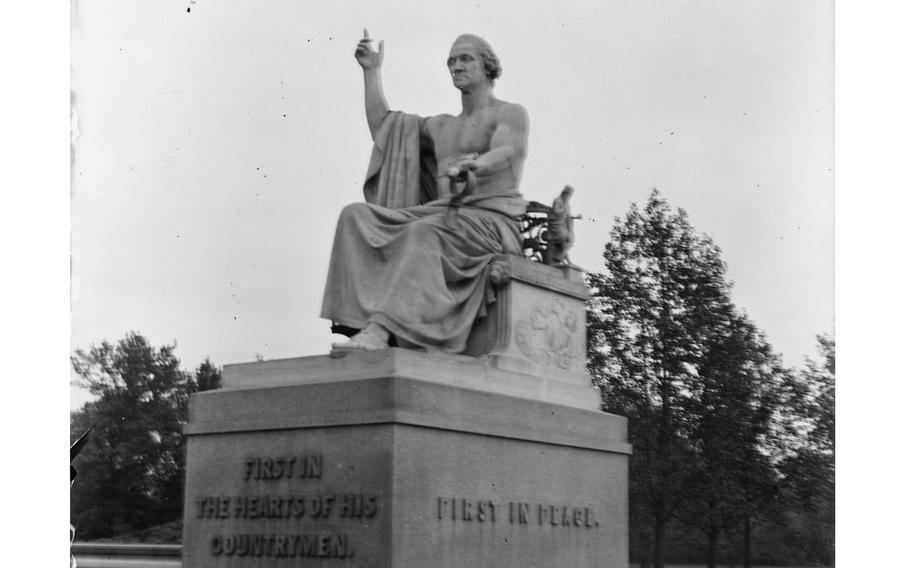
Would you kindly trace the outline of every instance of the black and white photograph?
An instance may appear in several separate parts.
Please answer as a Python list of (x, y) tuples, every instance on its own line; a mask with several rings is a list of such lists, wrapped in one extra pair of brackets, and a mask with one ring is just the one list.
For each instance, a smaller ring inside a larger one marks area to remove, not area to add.
[(470, 3), (147, 0), (69, 3), (67, 308), (70, 481), (68, 509), (70, 566), (426, 568), (446, 567), (791, 568), (835, 566), (835, 228), (835, 2), (828, 0), (487, 1)]

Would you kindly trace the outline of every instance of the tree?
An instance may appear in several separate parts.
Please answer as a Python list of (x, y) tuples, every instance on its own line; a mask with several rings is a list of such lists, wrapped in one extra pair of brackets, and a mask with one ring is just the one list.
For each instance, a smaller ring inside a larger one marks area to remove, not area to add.
[(634, 204), (623, 220), (618, 219), (604, 248), (605, 272), (588, 276), (593, 292), (588, 311), (588, 369), (603, 393), (604, 409), (628, 417), (634, 452), (630, 461), (630, 503), (634, 542), (649, 542), (655, 568), (663, 568), (666, 533), (672, 520), (686, 519), (703, 530), (707, 540), (706, 557), (711, 566), (717, 563), (718, 537), (735, 520), (742, 532), (745, 562), (750, 562), (752, 528), (756, 510), (774, 496), (777, 477), (766, 446), (780, 405), (776, 387), (787, 376), (759, 329), (733, 306), (720, 250), (707, 236), (696, 233), (683, 210), (673, 211), (655, 189), (642, 211)]
[(191, 392), (200, 392), (220, 388), (221, 384), (222, 374), (221, 370), (212, 364), (210, 360), (207, 358), (196, 370), (194, 380), (191, 385)]
[(804, 539), (803, 548), (809, 560), (827, 566), (834, 564), (835, 491), (835, 338), (822, 335), (817, 337), (822, 363), (807, 359), (805, 368), (799, 373), (793, 397), (793, 429), (801, 433), (793, 450), (780, 467), (786, 478), (785, 489), (789, 505), (799, 522), (799, 536)]
[(81, 539), (93, 539), (151, 526), (178, 518), (182, 514), (183, 478), (185, 463), (182, 425), (186, 420), (188, 396), (192, 392), (217, 386), (221, 373), (208, 360), (198, 369), (196, 379), (181, 369), (172, 344), (155, 348), (140, 334), (133, 332), (114, 345), (105, 341), (87, 351), (77, 349), (71, 359), (77, 378), (74, 382), (88, 389), (97, 398), (72, 414), (71, 437), (75, 439), (91, 426), (96, 425), (75, 464), (79, 474), (72, 490), (72, 520)]
[(686, 410), (692, 417), (694, 425), (690, 440), (695, 456), (688, 501), (681, 517), (686, 523), (703, 531), (707, 541), (705, 560), (709, 568), (717, 568), (720, 536), (730, 529), (737, 497), (737, 478), (744, 446), (751, 445), (748, 426), (749, 401), (752, 397), (752, 385), (740, 375), (752, 344), (751, 326), (747, 319), (728, 313), (729, 318), (719, 321), (698, 373), (690, 387), (694, 395), (687, 401)]
[(618, 220), (604, 249), (605, 273), (589, 275), (594, 292), (588, 310), (589, 370), (603, 393), (605, 410), (629, 417), (630, 438), (635, 450), (630, 462), (630, 487), (632, 516), (649, 519), (655, 567), (662, 568), (665, 533), (669, 521), (679, 510), (694, 472), (692, 447), (689, 440), (695, 425), (687, 412), (692, 385), (718, 325), (730, 317), (729, 283), (724, 279), (725, 267), (718, 249), (707, 236), (696, 235), (683, 210), (673, 212), (655, 189), (643, 211), (634, 204), (623, 221)]
[(745, 314), (735, 312), (719, 322), (697, 374), (690, 386), (692, 393), (687, 410), (696, 424), (691, 439), (697, 455), (695, 491), (690, 493), (694, 505), (686, 521), (702, 528), (708, 537), (707, 561), (709, 568), (716, 568), (718, 539), (721, 530), (742, 535), (742, 561), (746, 568), (752, 565), (752, 536), (756, 523), (765, 520), (778, 493), (779, 476), (775, 464), (779, 443), (780, 418), (786, 405), (787, 386), (791, 377), (763, 335)]
[(833, 458), (835, 447), (835, 338), (824, 335), (817, 336), (819, 353), (823, 361), (821, 365), (814, 361), (807, 360), (806, 367), (801, 374), (803, 381), (807, 387), (808, 393), (806, 400), (805, 414), (811, 425), (808, 434), (808, 445), (814, 451)]

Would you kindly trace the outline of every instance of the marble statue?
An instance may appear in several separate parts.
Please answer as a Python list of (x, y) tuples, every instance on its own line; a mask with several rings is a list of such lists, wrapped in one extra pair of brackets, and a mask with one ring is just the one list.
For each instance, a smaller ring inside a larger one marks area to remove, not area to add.
[(348, 342), (333, 345), (334, 351), (385, 349), (391, 340), (402, 347), (419, 347), (454, 353), (463, 352), (474, 321), (485, 316), (488, 304), (496, 299), (486, 274), (491, 260), (499, 254), (521, 254), (521, 241), (517, 221), (528, 205), (519, 191), (527, 144), (528, 118), (524, 107), (494, 97), (493, 86), (503, 68), (488, 42), (475, 35), (459, 35), (449, 53), (447, 64), (453, 85), (460, 93), (461, 113), (422, 117), (391, 111), (383, 92), (381, 70), (384, 54), (383, 41), (374, 49), (366, 29), (354, 53), (364, 73), (366, 118), (374, 145), (364, 187), (365, 202), (345, 206), (337, 224), (321, 315), (341, 326), (359, 331)]

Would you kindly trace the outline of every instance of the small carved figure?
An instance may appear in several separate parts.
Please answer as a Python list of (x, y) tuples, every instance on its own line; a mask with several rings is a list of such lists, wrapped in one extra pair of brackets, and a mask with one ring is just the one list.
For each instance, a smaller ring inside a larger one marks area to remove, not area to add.
[(574, 235), (573, 220), (577, 218), (572, 216), (569, 201), (575, 190), (567, 184), (558, 197), (554, 200), (548, 220), (548, 228), (547, 239), (548, 245), (547, 264), (555, 266), (563, 266), (569, 264), (567, 253), (574, 243)]

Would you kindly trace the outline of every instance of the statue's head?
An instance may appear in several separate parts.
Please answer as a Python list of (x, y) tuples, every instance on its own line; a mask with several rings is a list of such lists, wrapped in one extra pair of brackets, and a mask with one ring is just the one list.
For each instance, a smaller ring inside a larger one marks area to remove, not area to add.
[(462, 34), (457, 38), (453, 44), (453, 52), (457, 47), (464, 46), (470, 46), (480, 58), (487, 78), (491, 85), (495, 83), (495, 79), (501, 76), (502, 68), (499, 60), (489, 43), (484, 39), (478, 36), (471, 34)]

